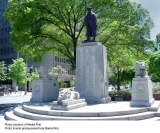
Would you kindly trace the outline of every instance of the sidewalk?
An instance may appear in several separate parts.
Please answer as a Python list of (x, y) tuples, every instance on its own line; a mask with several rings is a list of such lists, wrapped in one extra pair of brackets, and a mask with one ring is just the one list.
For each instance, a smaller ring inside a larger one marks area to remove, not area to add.
[(22, 103), (27, 101), (31, 101), (30, 100), (32, 93), (33, 92), (28, 92), (26, 93), (28, 94), (24, 95), (25, 92), (23, 91), (15, 94), (15, 92), (12, 92), (12, 93), (8, 95), (0, 96), (0, 105), (3, 104), (13, 104)]
[(23, 94), (26, 92), (22, 91), (18, 91), (20, 92), (15, 92), (17, 93), (13, 92), (11, 94), (7, 95), (6, 94), (3, 96), (1, 97), (6, 97), (17, 96), (31, 96), (32, 94), (32, 92), (27, 92), (27, 94), (25, 95)]
[(11, 110), (15, 107), (13, 106), (18, 106), (22, 104), (24, 102), (30, 101), (30, 100), (32, 93), (33, 92), (27, 92), (27, 93), (25, 96), (24, 93), (26, 92), (22, 91), (17, 93), (13, 92), (12, 93), (8, 95), (0, 96), (0, 121), (3, 121), (1, 122), (5, 121), (4, 118), (4, 114), (7, 110)]

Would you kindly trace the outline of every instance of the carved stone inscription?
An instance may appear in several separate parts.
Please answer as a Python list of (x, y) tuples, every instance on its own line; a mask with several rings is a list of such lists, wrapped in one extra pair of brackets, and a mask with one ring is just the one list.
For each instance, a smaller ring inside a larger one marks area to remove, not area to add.
[(39, 92), (40, 90), (40, 86), (38, 85), (36, 85), (34, 90), (35, 92)]
[(104, 98), (105, 94), (104, 88), (106, 76), (106, 63), (104, 63), (104, 60), (106, 60), (106, 49), (101, 45), (93, 45), (95, 46), (89, 45), (91, 46), (86, 46), (77, 48), (77, 52), (76, 73), (76, 89), (80, 94), (82, 98), (89, 99), (99, 99)]
[(143, 84), (137, 84), (136, 87), (136, 91), (135, 89), (134, 94), (136, 98), (136, 99), (141, 100), (145, 100), (145, 94), (146, 96), (145, 87)]

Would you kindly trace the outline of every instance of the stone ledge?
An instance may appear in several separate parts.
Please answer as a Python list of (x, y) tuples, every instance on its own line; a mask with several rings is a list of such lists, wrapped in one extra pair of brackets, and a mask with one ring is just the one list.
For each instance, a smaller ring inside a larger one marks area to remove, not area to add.
[(83, 42), (80, 46), (80, 47), (87, 46), (102, 45), (100, 42)]
[(16, 120), (19, 120), (16, 117), (17, 117), (21, 117), (25, 119), (36, 120), (140, 120), (145, 119), (152, 118), (156, 116), (156, 113), (154, 112), (146, 112), (135, 114), (116, 116), (108, 117), (81, 117), (83, 116), (79, 117), (74, 117), (76, 116), (71, 117), (55, 116), (42, 115), (30, 113), (23, 110), (19, 108), (15, 108), (14, 113), (15, 114), (11, 113), (14, 115), (17, 115), (14, 117), (10, 116), (10, 119), (14, 119), (15, 120), (15, 118), (17, 119)]
[(68, 111), (74, 109), (75, 109), (86, 106), (87, 104), (85, 101), (85, 99), (81, 99), (77, 100), (62, 100), (62, 102), (60, 103), (56, 102), (58, 101), (53, 101), (53, 105), (51, 106), (51, 110), (61, 110)]
[(85, 99), (73, 100), (67, 99), (69, 100), (63, 100), (62, 102), (58, 103), (57, 101), (53, 101), (53, 105), (67, 105), (65, 106), (70, 105), (71, 105), (79, 103), (85, 102)]
[(81, 102), (83, 103), (80, 103), (72, 105), (53, 105), (51, 106), (51, 110), (62, 110), (67, 111), (75, 109), (86, 106), (87, 105), (86, 102)]
[(153, 97), (152, 99), (148, 101), (144, 100), (145, 101), (141, 100), (133, 100), (130, 102), (130, 106), (133, 107), (151, 107), (154, 103), (155, 101)]

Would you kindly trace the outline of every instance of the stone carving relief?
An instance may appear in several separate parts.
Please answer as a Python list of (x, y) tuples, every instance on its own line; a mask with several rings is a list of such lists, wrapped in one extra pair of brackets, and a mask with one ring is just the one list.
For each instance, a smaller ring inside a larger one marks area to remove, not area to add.
[(57, 101), (58, 102), (62, 102), (64, 100), (68, 100), (66, 99), (73, 100), (77, 100), (81, 97), (80, 96), (79, 92), (68, 90), (70, 89), (65, 89), (61, 91), (60, 90), (59, 95)]
[(41, 86), (37, 85), (35, 87), (35, 92), (39, 92), (40, 91), (40, 87)]
[(38, 70), (39, 78), (43, 78), (47, 79), (48, 77), (48, 71), (46, 67), (42, 66), (40, 66)]
[(136, 87), (137, 91), (144, 91), (145, 90), (145, 86), (142, 84), (137, 84)]
[(56, 79), (53, 75), (49, 74), (50, 69), (49, 71), (46, 67), (42, 66), (40, 66), (38, 70), (39, 78), (47, 79), (52, 80), (56, 80)]

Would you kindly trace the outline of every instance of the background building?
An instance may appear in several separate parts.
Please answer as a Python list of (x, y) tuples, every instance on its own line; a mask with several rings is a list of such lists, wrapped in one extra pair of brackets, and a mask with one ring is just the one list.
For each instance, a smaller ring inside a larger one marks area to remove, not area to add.
[[(15, 51), (14, 50), (11, 43), (9, 43), (10, 34), (11, 30), (11, 27), (9, 22), (4, 20), (4, 18), (3, 14), (6, 8), (7, 8), (8, 0), (0, 0), (0, 61), (4, 61), (7, 66), (11, 64), (12, 64), (12, 59), (20, 58), (19, 57), (19, 53)], [(42, 63), (38, 64), (26, 61), (25, 59), (25, 61), (28, 68), (33, 67), (33, 68), (37, 67), (37, 68), (42, 65), (43, 66), (48, 67), (46, 68), (50, 69), (53, 67), (57, 67), (55, 66), (61, 65), (68, 73), (68, 74), (65, 78), (64, 76), (64, 81), (68, 82), (69, 84), (69, 81), (74, 79), (75, 75), (75, 71), (70, 71), (70, 65), (67, 63), (65, 58), (63, 57), (56, 56), (48, 54), (47, 53)], [(10, 81), (5, 81), (7, 82), (3, 82), (3, 84), (12, 84), (8, 82)], [(0, 84), (2, 84), (1, 81)], [(13, 85), (12, 83), (13, 87), (15, 84)]]
[(17, 52), (14, 51), (12, 46), (9, 42), (11, 28), (9, 22), (5, 21), (4, 18), (3, 14), (7, 6), (8, 0), (0, 0), (0, 61), (6, 61), (4, 62), (8, 65), (12, 63), (12, 59), (16, 59), (17, 57)]

